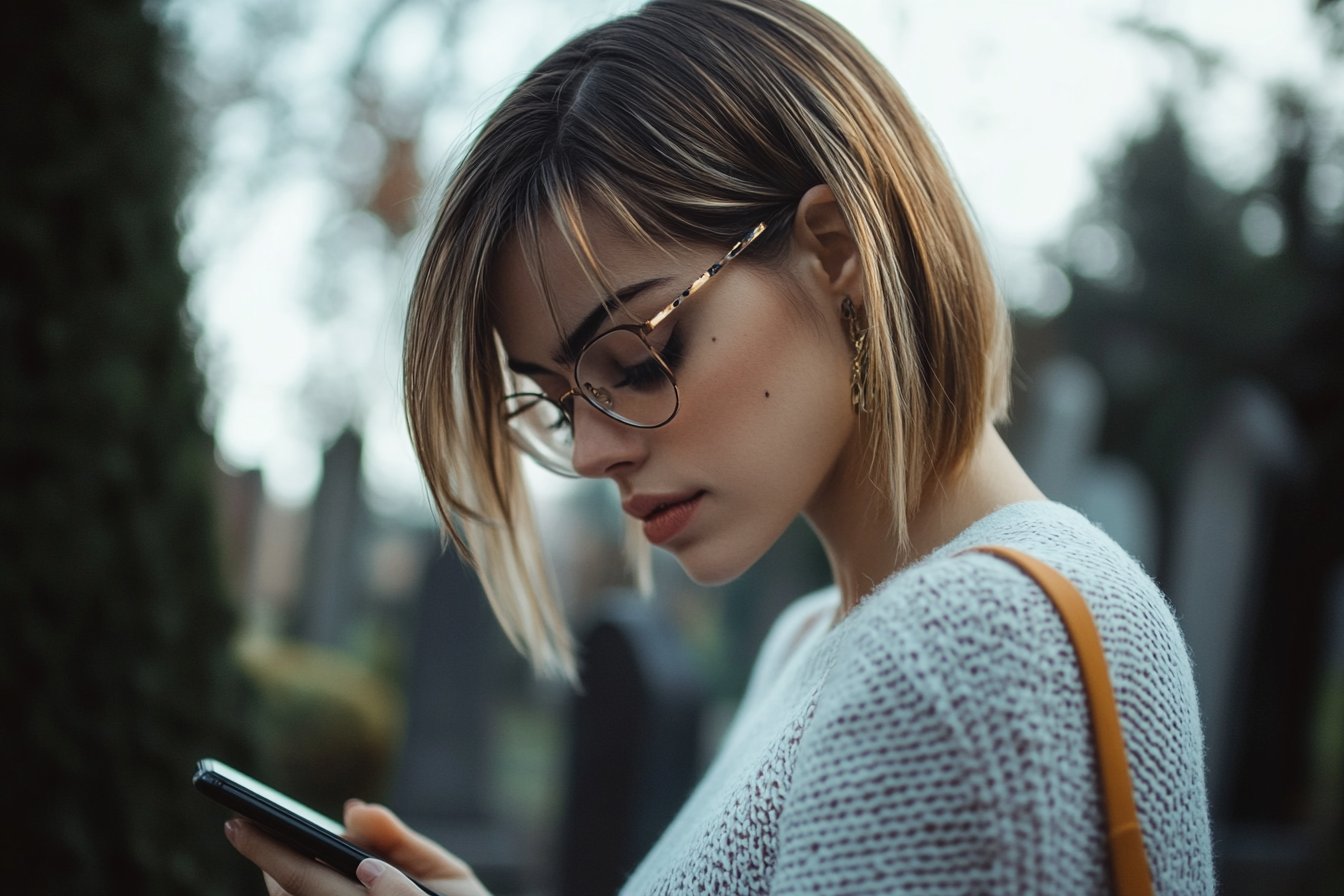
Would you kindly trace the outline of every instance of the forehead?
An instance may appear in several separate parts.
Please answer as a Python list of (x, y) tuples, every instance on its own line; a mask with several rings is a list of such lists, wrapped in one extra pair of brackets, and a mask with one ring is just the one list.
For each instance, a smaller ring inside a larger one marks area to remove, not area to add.
[[(587, 225), (587, 237), (599, 270), (593, 271), (581, 260), (554, 222), (543, 223), (535, 253), (526, 252), (522, 236), (516, 232), (504, 242), (491, 270), (489, 315), (511, 357), (526, 351), (535, 355), (541, 345), (550, 344), (573, 328), (611, 293), (647, 280), (667, 280), (672, 287), (656, 291), (658, 296), (670, 299), (678, 278), (691, 280), (695, 249), (680, 246), (666, 247), (635, 238), (596, 216)], [(554, 318), (547, 302), (547, 292), (554, 308)]]

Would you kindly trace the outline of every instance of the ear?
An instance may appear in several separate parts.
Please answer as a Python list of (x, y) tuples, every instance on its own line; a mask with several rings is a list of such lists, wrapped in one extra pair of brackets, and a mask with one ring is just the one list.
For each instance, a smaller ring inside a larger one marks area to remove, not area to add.
[(808, 283), (820, 289), (826, 296), (838, 302), (844, 296), (850, 296), (856, 304), (863, 305), (862, 275), (857, 243), (829, 186), (822, 184), (809, 189), (799, 202), (794, 220), (793, 235), (801, 273)]

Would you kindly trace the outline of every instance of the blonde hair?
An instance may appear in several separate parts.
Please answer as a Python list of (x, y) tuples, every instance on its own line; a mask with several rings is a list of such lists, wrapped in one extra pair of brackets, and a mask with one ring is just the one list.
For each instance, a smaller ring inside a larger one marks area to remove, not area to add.
[(492, 269), (507, 239), (519, 238), (534, 261), (543, 221), (556, 225), (591, 271), (597, 267), (584, 230), (584, 213), (602, 215), (638, 238), (728, 247), (759, 221), (770, 227), (737, 264), (769, 265), (788, 250), (797, 201), (814, 185), (828, 184), (856, 241), (862, 263), (870, 401), (863, 423), (871, 443), (872, 479), (896, 509), (897, 537), (906, 544), (906, 523), (930, 477), (954, 476), (968, 458), (984, 425), (1006, 413), (1011, 346), (1007, 319), (972, 221), (933, 143), (893, 78), (852, 35), (826, 16), (798, 0), (654, 0), (635, 13), (579, 35), (538, 65), (491, 115), (446, 187), (411, 296), (405, 346), (405, 391), (412, 441), (448, 536), (477, 571), (504, 630), (541, 672), (574, 677), (573, 645), (543, 559), (517, 455), (496, 412), (511, 380), (488, 314)]

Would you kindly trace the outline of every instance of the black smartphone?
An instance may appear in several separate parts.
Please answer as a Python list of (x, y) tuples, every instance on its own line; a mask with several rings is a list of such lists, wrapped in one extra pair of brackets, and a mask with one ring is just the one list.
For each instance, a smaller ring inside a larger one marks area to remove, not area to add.
[[(340, 823), (321, 814), (217, 760), (201, 759), (192, 781), (198, 791), (239, 815), (256, 823), (273, 836), (299, 853), (319, 861), (357, 882), (356, 869), (362, 860), (374, 856), (343, 838), (344, 828)], [(418, 887), (431, 896), (442, 895), (416, 881)]]

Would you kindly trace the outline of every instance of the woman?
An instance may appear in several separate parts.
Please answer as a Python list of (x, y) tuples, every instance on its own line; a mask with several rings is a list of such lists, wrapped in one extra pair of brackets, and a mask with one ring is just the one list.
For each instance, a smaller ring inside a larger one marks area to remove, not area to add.
[[(493, 114), (447, 186), (410, 303), (405, 368), (409, 418), (418, 456), (449, 534), (478, 568), (501, 625), (542, 671), (573, 676), (572, 646), (541, 557), (520, 469), (520, 448), (559, 473), (614, 479), (631, 520), (700, 582), (724, 582), (744, 572), (802, 512), (823, 542), (837, 586), (797, 602), (773, 627), (721, 753), (685, 807), (628, 883), (626, 893), (890, 892), (921, 886), (953, 892), (1100, 894), (1109, 888), (1094, 747), (1072, 645), (1042, 589), (1011, 564), (965, 549), (995, 543), (1028, 552), (1063, 572), (1086, 595), (1108, 655), (1151, 872), (1158, 893), (1211, 892), (1213, 879), (1198, 715), (1185, 647), (1161, 594), (1132, 559), (1078, 514), (1043, 499), (993, 428), (1006, 412), (1010, 355), (1007, 319), (971, 221), (935, 148), (891, 76), (840, 26), (797, 0), (658, 0), (575, 39), (538, 66)], [(350, 834), (445, 893), (481, 893), (468, 868), (404, 828), (385, 809), (352, 802), (345, 817)], [(296, 857), (244, 823), (231, 824), (233, 842), (294, 894), (358, 892), (358, 886)], [(360, 877), (377, 894), (417, 893), (396, 868), (368, 860)]]

